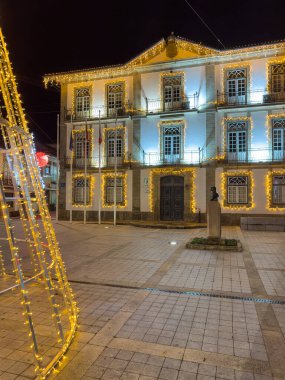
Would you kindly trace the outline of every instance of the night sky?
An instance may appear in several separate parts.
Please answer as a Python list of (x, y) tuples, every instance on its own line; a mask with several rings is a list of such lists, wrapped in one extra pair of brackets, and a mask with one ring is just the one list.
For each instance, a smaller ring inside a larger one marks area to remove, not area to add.
[[(56, 115), (59, 109), (59, 92), (55, 89), (45, 90), (42, 83), (43, 74), (69, 70), (124, 63), (140, 53), (162, 38), (168, 36), (172, 31), (177, 35), (216, 48), (223, 48), (194, 13), (184, 0), (144, 0), (140, 1), (88, 0), (83, 1), (47, 0), (0, 0), (0, 23), (6, 40), (26, 111), (30, 129), (34, 134), (36, 139), (46, 144), (56, 140)], [(259, 1), (247, 0), (234, 1), (188, 0), (189, 2), (227, 48), (285, 39), (284, 22), (284, 0)]]

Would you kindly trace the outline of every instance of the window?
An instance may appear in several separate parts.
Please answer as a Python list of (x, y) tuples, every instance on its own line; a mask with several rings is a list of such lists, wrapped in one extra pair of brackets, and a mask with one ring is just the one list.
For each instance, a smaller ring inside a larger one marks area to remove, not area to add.
[(246, 102), (246, 88), (247, 86), (246, 69), (230, 69), (232, 70), (227, 70), (226, 88), (227, 94), (227, 102), (231, 104), (245, 104)]
[(247, 156), (247, 141), (248, 121), (236, 121), (234, 122), (227, 122), (227, 143), (228, 159), (233, 160), (246, 160)]
[(87, 135), (85, 131), (79, 132), (74, 131), (74, 142), (75, 150), (74, 155), (75, 159), (84, 159), (85, 157), (85, 142), (86, 144), (86, 155), (88, 159), (90, 156), (90, 136), (91, 138), (89, 131), (87, 131)]
[(117, 158), (122, 158), (123, 152), (123, 129), (121, 128), (119, 129), (117, 129), (117, 139), (115, 139), (116, 135), (114, 130), (107, 131), (107, 152), (108, 158), (114, 158), (115, 156), (115, 143), (117, 147), (116, 151), (117, 153)]
[(165, 77), (163, 78), (163, 82), (164, 110), (169, 110), (179, 108), (181, 108), (182, 102), (182, 77), (180, 76), (168, 76), (170, 77)]
[(273, 159), (276, 160), (281, 160), (284, 158), (285, 144), (284, 134), (285, 126), (285, 119), (273, 119), (272, 122), (272, 141)]
[(77, 117), (81, 118), (89, 116), (90, 110), (90, 90), (87, 88), (85, 88), (75, 89), (76, 93), (76, 102), (75, 106), (76, 106), (75, 112), (76, 110), (76, 117)]
[(124, 89), (124, 84), (122, 83), (118, 83), (116, 84), (111, 84), (107, 85), (107, 95), (108, 111), (108, 115), (110, 116), (114, 116), (122, 114), (123, 107)]
[(283, 93), (284, 96), (285, 90), (285, 63), (281, 63), (283, 64), (277, 64), (271, 65), (271, 89), (272, 93)]
[(285, 175), (273, 175), (272, 178), (272, 204), (275, 205), (284, 205), (285, 203)]
[[(73, 204), (80, 204), (84, 205), (84, 201), (85, 185), (84, 177), (79, 177), (81, 178), (75, 178), (74, 181)], [(86, 204), (89, 204), (90, 200), (90, 187), (89, 185), (90, 181), (87, 177), (86, 182)]]
[(228, 176), (227, 179), (227, 203), (230, 204), (247, 204), (248, 202), (248, 177), (246, 176)]
[[(106, 203), (110, 205), (110, 204), (114, 204), (114, 194), (115, 178), (113, 177), (107, 177), (106, 180)], [(117, 177), (116, 182), (116, 203), (118, 204), (122, 204), (123, 202), (123, 178), (121, 177)]]
[(174, 161), (179, 159), (181, 154), (181, 126), (179, 125), (172, 125), (170, 126), (164, 126), (163, 129), (163, 158), (167, 160), (168, 161)]

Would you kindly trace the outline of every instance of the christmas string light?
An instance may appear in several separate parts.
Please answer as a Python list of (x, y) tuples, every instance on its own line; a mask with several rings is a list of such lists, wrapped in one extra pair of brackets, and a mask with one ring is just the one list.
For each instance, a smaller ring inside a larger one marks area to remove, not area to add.
[[(3, 36), (0, 29), (0, 83), (2, 99), (5, 105), (5, 119), (1, 119), (0, 122), (6, 150), (10, 152), (13, 169), (13, 173), (17, 176), (17, 188), (15, 192), (20, 214), (20, 219), (24, 232), (25, 240), (29, 245), (32, 251), (31, 262), (34, 267), (34, 275), (31, 280), (42, 278), (45, 290), (49, 300), (51, 313), (58, 339), (58, 353), (50, 360), (44, 361), (38, 346), (36, 333), (33, 322), (32, 307), (23, 274), (19, 252), (17, 245), (19, 241), (15, 239), (3, 188), (2, 179), (0, 183), (0, 204), (6, 231), (7, 239), (10, 248), (16, 281), (16, 285), (20, 288), (26, 321), (25, 325), (29, 328), (29, 335), (32, 339), (31, 348), (34, 352), (36, 367), (37, 379), (44, 379), (64, 357), (74, 336), (77, 326), (78, 310), (68, 281), (48, 209), (44, 190), (35, 156), (33, 141), (29, 133), (23, 109)], [(69, 317), (69, 325), (65, 332), (63, 328), (62, 312)], [(55, 296), (58, 290), (64, 301), (63, 305), (59, 305)], [(37, 219), (33, 207), (33, 198), (35, 198), (39, 213)], [(55, 272), (55, 279), (52, 278), (52, 268)], [(46, 258), (50, 258), (51, 262)]]

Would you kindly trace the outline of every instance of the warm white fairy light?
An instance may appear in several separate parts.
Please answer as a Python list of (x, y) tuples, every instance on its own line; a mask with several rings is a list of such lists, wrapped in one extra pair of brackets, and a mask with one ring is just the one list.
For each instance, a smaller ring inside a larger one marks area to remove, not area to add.
[[(9, 245), (12, 257), (12, 261), (16, 278), (16, 283), (20, 288), (24, 313), (26, 320), (25, 324), (28, 328), (31, 339), (31, 349), (33, 350), (36, 363), (36, 372), (39, 379), (44, 379), (61, 360), (68, 348), (74, 336), (76, 330), (78, 313), (77, 307), (73, 297), (72, 291), (67, 280), (65, 268), (61, 256), (48, 209), (39, 171), (34, 152), (32, 140), (28, 130), (27, 123), (21, 103), (3, 35), (0, 29), (0, 81), (1, 93), (5, 108), (7, 121), (3, 120), (0, 125), (6, 147), (12, 152), (14, 173), (17, 173), (18, 186), (21, 191), (21, 199), (18, 193), (20, 217), (27, 241), (33, 246), (32, 261), (38, 261), (39, 267), (35, 267), (35, 277), (42, 276), (49, 299), (53, 317), (58, 336), (58, 352), (45, 366), (37, 344), (37, 336), (33, 326), (33, 316), (28, 292), (24, 285), (22, 268), (16, 240), (14, 239), (13, 230), (10, 220), (8, 208), (3, 190), (3, 185), (0, 178), (0, 208), (2, 213)], [(64, 313), (68, 315), (70, 324), (68, 330), (64, 335), (61, 318), (61, 311), (55, 297), (55, 281), (51, 279), (50, 270), (53, 266), (57, 282), (57, 288), (63, 296), (64, 304)], [(34, 192), (38, 207), (41, 226), (35, 217), (30, 192)], [(47, 260), (47, 251), (51, 259), (52, 265)], [(47, 244), (43, 245), (43, 238), (47, 239)]]

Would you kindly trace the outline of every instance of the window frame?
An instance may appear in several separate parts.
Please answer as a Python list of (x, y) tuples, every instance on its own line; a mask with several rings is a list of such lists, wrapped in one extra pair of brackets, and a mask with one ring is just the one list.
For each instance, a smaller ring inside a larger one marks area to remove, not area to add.
[[(81, 118), (88, 117), (90, 116), (91, 108), (91, 88), (88, 86), (84, 87), (74, 88), (74, 113), (76, 118)], [(88, 92), (88, 95), (78, 95), (78, 93), (83, 92)]]
[[(271, 180), (271, 207), (276, 208), (285, 206), (285, 172), (282, 176), (282, 174), (272, 173)], [(275, 202), (274, 199), (274, 187), (276, 186), (281, 187), (281, 202)], [(278, 177), (283, 178), (283, 183), (281, 184), (274, 184), (274, 179)]]
[[(126, 98), (125, 89), (125, 82), (119, 81), (118, 82), (112, 83), (107, 83), (106, 86), (106, 105), (107, 115), (110, 116), (115, 116), (121, 113), (119, 110), (123, 110), (125, 106), (125, 96)], [(117, 87), (119, 86), (121, 87), (120, 91), (110, 91), (110, 88), (115, 87), (113, 88)]]
[[(285, 62), (281, 62), (279, 63), (271, 63), (270, 66), (270, 93), (273, 94), (285, 94)], [(278, 76), (281, 76), (279, 80), (280, 82), (280, 89), (276, 89), (276, 85), (275, 80)], [(281, 67), (281, 73), (278, 73), (277, 71), (278, 67)], [(274, 70), (276, 70), (276, 73), (274, 73)]]
[[(86, 181), (86, 206), (91, 206), (92, 199), (91, 198), (91, 194), (92, 180), (91, 176), (86, 176), (86, 180), (83, 174), (79, 176), (77, 176), (73, 177), (72, 182), (72, 206), (85, 206), (84, 201), (84, 195), (85, 179)], [(81, 181), (83, 185), (79, 186), (78, 185), (79, 181)], [(78, 189), (82, 189), (80, 193), (76, 190)]]
[[(103, 177), (103, 186), (104, 190), (102, 196), (102, 201), (103, 207), (109, 208), (114, 206), (114, 185), (115, 175), (113, 174), (105, 174)], [(126, 183), (127, 174), (125, 173), (123, 174), (119, 174), (115, 177), (117, 177), (117, 191), (116, 206), (119, 208), (125, 208), (127, 203), (126, 195), (127, 187), (127, 181)], [(120, 198), (117, 198), (119, 194)]]
[[(230, 206), (237, 206), (242, 205), (240, 206), (248, 205), (249, 203), (249, 183), (250, 179), (248, 175), (232, 175), (228, 174), (226, 179), (227, 183), (226, 184), (226, 204)], [(239, 183), (233, 184), (229, 184), (230, 180), (235, 179), (239, 180), (238, 179), (241, 178), (245, 180), (245, 184), (237, 184)], [(238, 190), (237, 192), (237, 189), (243, 189), (241, 188), (246, 189), (245, 194), (245, 196), (246, 200), (242, 201), (240, 197), (243, 194)], [(234, 201), (230, 200), (231, 196), (236, 198), (236, 200)], [(233, 189), (230, 192), (229, 189)]]

